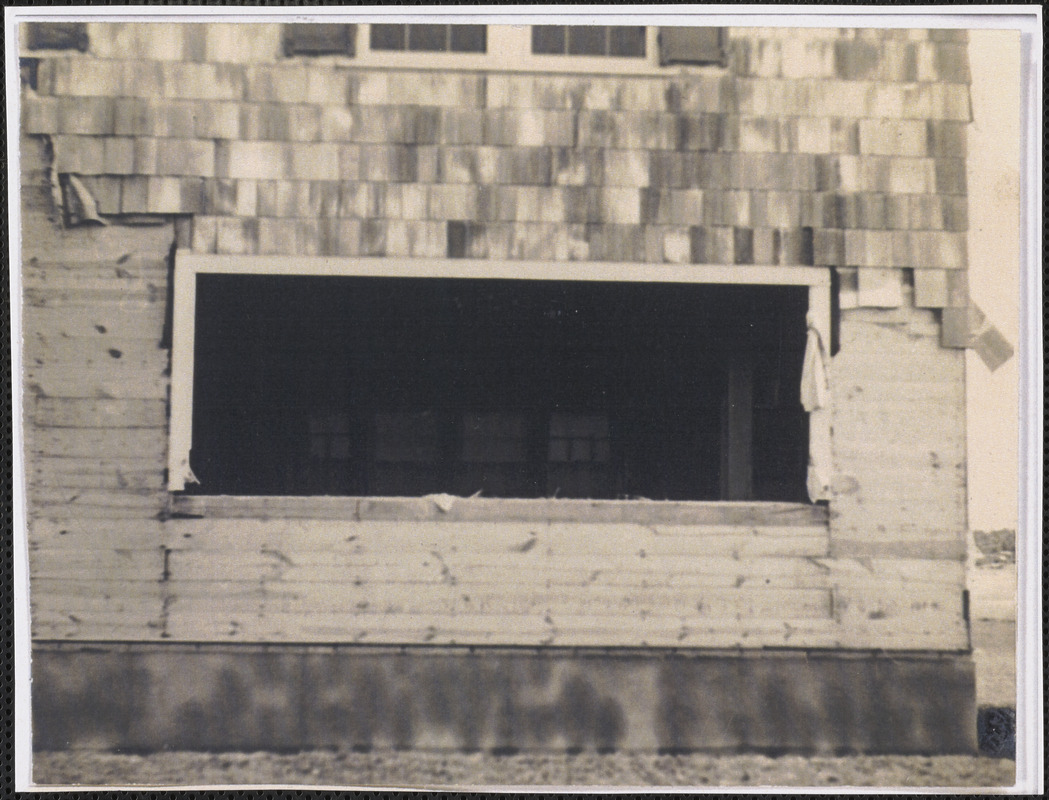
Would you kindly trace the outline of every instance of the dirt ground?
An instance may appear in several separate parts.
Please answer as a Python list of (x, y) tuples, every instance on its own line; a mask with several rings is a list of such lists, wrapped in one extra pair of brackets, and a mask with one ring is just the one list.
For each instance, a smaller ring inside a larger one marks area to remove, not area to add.
[(631, 754), (527, 755), (319, 752), (292, 755), (171, 753), (142, 756), (65, 752), (36, 754), (34, 771), (37, 782), (68, 785), (171, 785), (226, 786), (235, 785), (383, 786), (399, 788), (432, 787), (556, 786), (679, 787), (808, 786), (1000, 787), (1014, 784), (1015, 763), (1010, 760), (963, 756), (917, 757), (887, 756), (818, 757), (690, 754), (677, 756)]

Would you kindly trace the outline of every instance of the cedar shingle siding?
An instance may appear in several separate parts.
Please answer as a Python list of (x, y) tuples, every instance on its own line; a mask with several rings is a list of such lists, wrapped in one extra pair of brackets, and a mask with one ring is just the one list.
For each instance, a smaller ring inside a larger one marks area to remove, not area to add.
[[(92, 25), (90, 56), (56, 56), (39, 64), (38, 91), (24, 96), (26, 133), (53, 136), (56, 170), (79, 175), (99, 201), (100, 214), (193, 214), (192, 249), (202, 253), (440, 256), (447, 254), (446, 223), (470, 220), (473, 250), (493, 259), (680, 261), (682, 237), (707, 243), (687, 254), (692, 261), (714, 263), (812, 264), (849, 270), (928, 269), (921, 285), (945, 281), (938, 272), (965, 268), (965, 129), (970, 119), (965, 31), (727, 30), (727, 68), (664, 77), (372, 70), (281, 55), (280, 26), (167, 25), (162, 32), (146, 26)], [(323, 43), (352, 26), (325, 26)]]

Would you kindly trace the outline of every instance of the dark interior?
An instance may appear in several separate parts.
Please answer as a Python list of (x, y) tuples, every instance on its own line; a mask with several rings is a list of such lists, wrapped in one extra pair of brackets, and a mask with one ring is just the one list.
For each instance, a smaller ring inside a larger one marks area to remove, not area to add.
[[(416, 496), (436, 492), (493, 497), (546, 497), (803, 500), (808, 423), (798, 399), (808, 293), (804, 287), (392, 278), (216, 275), (198, 275), (196, 320), (192, 467), (201, 484), (189, 490), (209, 494)], [(746, 400), (754, 410), (729, 423), (729, 374), (743, 364), (750, 373)], [(727, 489), (723, 474), (727, 450), (734, 446), (749, 463), (745, 489)]]

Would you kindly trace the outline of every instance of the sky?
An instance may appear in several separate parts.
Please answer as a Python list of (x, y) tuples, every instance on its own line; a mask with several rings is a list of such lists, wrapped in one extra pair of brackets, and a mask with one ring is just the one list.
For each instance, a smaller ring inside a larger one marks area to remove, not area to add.
[[(1020, 94), (1020, 39), (1018, 30), (974, 30), (970, 32), (971, 95), (974, 121), (969, 130), (968, 153), (969, 235), (969, 277), (971, 298), (1016, 349), (1018, 342), (1020, 266), (1019, 218)], [(975, 531), (1017, 527), (1018, 409), (1019, 357), (1015, 356), (992, 373), (972, 350), (966, 352), (968, 443), (969, 527)]]

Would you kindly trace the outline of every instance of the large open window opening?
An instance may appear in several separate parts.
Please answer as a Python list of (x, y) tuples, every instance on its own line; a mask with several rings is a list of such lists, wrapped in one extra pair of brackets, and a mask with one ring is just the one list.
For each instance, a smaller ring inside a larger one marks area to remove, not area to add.
[(798, 401), (810, 287), (779, 285), (201, 273), (194, 276), (190, 465), (199, 483), (185, 489), (204, 494), (417, 496), (434, 493), (484, 497), (686, 500), (807, 500), (808, 418)]

